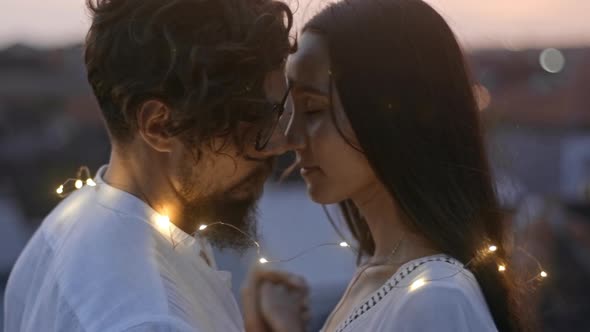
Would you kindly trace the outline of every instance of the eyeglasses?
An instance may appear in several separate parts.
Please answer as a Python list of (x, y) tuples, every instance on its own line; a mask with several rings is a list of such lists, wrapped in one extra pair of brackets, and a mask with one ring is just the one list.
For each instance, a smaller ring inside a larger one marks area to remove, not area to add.
[(259, 151), (263, 150), (268, 144), (279, 122), (285, 111), (285, 105), (292, 86), (289, 86), (286, 91), (280, 102), (273, 105), (271, 111), (271, 115), (264, 124), (261, 130), (257, 133), (255, 143), (255, 149)]

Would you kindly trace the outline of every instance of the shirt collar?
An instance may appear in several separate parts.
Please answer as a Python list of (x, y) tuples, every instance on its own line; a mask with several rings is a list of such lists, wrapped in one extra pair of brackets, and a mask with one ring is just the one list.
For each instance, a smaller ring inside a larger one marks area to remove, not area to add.
[(104, 165), (98, 171), (95, 177), (97, 195), (100, 204), (124, 216), (136, 218), (148, 224), (161, 234), (170, 244), (176, 248), (181, 247), (193, 247), (198, 254), (203, 248), (200, 242), (196, 240), (194, 236), (188, 234), (179, 228), (173, 223), (166, 220), (155, 210), (141, 199), (129, 193), (111, 186), (104, 181), (103, 177), (109, 165)]

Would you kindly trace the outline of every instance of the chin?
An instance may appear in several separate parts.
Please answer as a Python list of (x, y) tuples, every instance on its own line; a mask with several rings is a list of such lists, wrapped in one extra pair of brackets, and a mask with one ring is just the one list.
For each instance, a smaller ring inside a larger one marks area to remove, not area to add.
[(335, 204), (340, 202), (344, 200), (338, 196), (340, 195), (335, 195), (335, 193), (331, 192), (324, 187), (319, 186), (315, 186), (308, 184), (307, 188), (309, 197), (313, 202), (324, 205)]

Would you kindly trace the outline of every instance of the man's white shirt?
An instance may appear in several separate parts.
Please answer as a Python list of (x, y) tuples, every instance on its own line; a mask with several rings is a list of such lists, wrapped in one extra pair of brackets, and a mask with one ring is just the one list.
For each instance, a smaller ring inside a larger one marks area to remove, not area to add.
[[(5, 295), (5, 331), (98, 331), (102, 332), (135, 331), (176, 331), (226, 332), (243, 331), (243, 321), (237, 304), (231, 291), (231, 276), (226, 272), (217, 270), (210, 245), (187, 234), (170, 223), (162, 222), (157, 212), (137, 197), (106, 184), (102, 179), (106, 166), (99, 170), (94, 187), (87, 186), (71, 194), (48, 215), (19, 258), (10, 276)], [(201, 256), (201, 252), (207, 256), (209, 263)]]

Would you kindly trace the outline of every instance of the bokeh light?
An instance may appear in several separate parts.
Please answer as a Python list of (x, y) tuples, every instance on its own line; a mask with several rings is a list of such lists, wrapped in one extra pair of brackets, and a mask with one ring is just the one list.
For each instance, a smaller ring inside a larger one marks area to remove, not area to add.
[(565, 65), (565, 58), (561, 51), (554, 48), (549, 48), (543, 50), (540, 55), (539, 60), (541, 67), (546, 71), (550, 73), (558, 73), (562, 71)]

